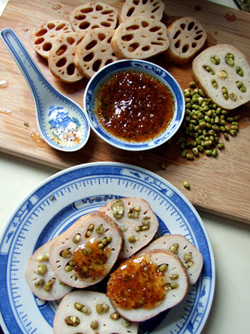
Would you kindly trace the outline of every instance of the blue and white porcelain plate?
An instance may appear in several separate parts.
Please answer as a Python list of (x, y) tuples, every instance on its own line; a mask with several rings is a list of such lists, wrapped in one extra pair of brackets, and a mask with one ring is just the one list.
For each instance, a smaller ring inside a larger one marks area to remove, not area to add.
[(59, 302), (45, 302), (35, 297), (30, 290), (26, 282), (24, 273), (29, 258), (37, 248), (64, 231), (81, 216), (96, 210), (108, 202), (118, 198), (131, 196), (143, 198), (149, 202), (160, 221), (158, 235), (171, 234), (182, 234), (198, 248), (204, 257), (204, 266), (200, 278), (196, 284), (190, 287), (185, 298), (179, 305), (140, 325), (139, 333), (164, 334), (168, 333), (183, 334), (201, 333), (210, 311), (214, 294), (215, 284), (215, 266), (212, 248), (203, 224), (196, 210), (180, 191), (164, 179), (157, 175), (144, 169), (130, 165), (110, 162), (103, 162), (80, 165), (67, 169), (52, 176), (39, 186), (23, 200), (10, 219), (0, 242), (0, 265), (1, 325), (5, 333), (18, 334), (22, 333), (53, 334), (53, 318)]

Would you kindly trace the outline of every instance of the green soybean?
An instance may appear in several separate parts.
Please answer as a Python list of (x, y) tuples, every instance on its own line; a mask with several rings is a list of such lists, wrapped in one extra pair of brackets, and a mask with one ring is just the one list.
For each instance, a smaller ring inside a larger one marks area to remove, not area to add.
[(190, 185), (188, 181), (183, 181), (183, 185), (186, 189), (190, 189)]
[[(190, 87), (184, 90), (185, 101), (185, 116), (182, 125), (183, 136), (180, 137), (177, 142), (181, 150), (181, 156), (186, 159), (191, 161), (200, 156), (200, 153), (204, 153), (208, 156), (216, 157), (218, 154), (218, 150), (225, 148), (225, 144), (220, 142), (220, 137), (224, 136), (225, 140), (229, 141), (229, 136), (233, 137), (236, 136), (239, 130), (239, 115), (234, 116), (228, 113), (228, 110), (223, 109), (215, 104), (211, 99), (207, 97), (203, 90), (199, 89), (194, 82), (190, 82), (189, 86)], [(227, 57), (227, 60), (230, 65), (234, 61), (233, 57), (230, 53)], [(222, 91), (225, 97), (228, 98), (228, 94), (227, 89), (223, 86)], [(213, 58), (215, 64), (220, 60)], [(207, 70), (211, 72), (211, 68), (207, 67)], [(237, 84), (241, 87), (240, 83)]]

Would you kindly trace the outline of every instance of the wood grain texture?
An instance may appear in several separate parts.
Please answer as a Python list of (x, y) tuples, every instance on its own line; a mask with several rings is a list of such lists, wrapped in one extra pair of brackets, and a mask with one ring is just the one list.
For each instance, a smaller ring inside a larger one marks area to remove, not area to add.
[[(250, 174), (249, 170), (250, 162), (250, 151), (249, 147), (250, 135), (249, 127), (250, 117), (249, 107), (246, 112), (241, 110), (240, 131), (237, 136), (226, 143), (226, 149), (215, 158), (209, 158), (205, 156), (190, 162), (181, 158), (179, 149), (174, 140), (172, 145), (165, 144), (153, 150), (142, 152), (126, 152), (110, 146), (99, 138), (92, 131), (89, 141), (83, 149), (74, 153), (66, 153), (57, 151), (51, 148), (41, 140), (37, 131), (34, 103), (31, 93), (16, 64), (0, 40), (0, 80), (7, 80), (8, 87), (0, 89), (0, 108), (8, 109), (10, 113), (6, 114), (0, 111), (0, 151), (6, 153), (60, 169), (88, 162), (109, 161), (123, 162), (143, 167), (156, 173), (170, 182), (183, 193), (193, 203), (196, 208), (245, 223), (250, 224)], [(78, 103), (82, 106), (83, 92), (88, 80), (82, 81), (71, 85), (62, 83), (49, 72), (46, 61), (37, 55), (30, 45), (29, 38), (32, 31), (44, 21), (57, 18), (68, 19), (73, 8), (84, 2), (75, 0), (48, 1), (44, 0), (10, 0), (0, 20), (0, 29), (9, 27), (14, 30), (51, 84), (64, 94)], [(250, 14), (208, 2), (202, 1), (171, 0), (165, 1), (166, 5), (164, 20), (167, 25), (182, 16), (194, 16), (202, 23), (208, 34), (206, 46), (210, 46), (219, 43), (230, 43), (243, 52), (250, 62), (249, 46)], [(161, 56), (151, 60), (166, 68), (176, 78), (183, 89), (188, 88), (188, 83), (192, 80), (191, 69), (191, 62), (181, 67), (172, 66), (165, 63)], [(119, 9), (123, 2), (105, 1)], [(183, 180), (188, 180), (191, 186), (189, 191), (182, 186)], [(166, 169), (162, 170), (160, 166), (163, 161), (166, 165)], [(29, 123), (29, 128), (24, 124)]]

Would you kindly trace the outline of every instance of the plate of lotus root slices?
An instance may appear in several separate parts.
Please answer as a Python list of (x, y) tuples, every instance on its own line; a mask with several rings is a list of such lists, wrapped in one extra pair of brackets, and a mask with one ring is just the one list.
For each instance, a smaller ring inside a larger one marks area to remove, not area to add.
[(212, 248), (202, 221), (195, 209), (182, 193), (167, 181), (154, 173), (132, 165), (113, 162), (99, 162), (75, 166), (57, 173), (42, 183), (25, 198), (12, 215), (2, 236), (0, 245), (1, 281), (1, 325), (5, 334), (34, 333), (46, 334), (83, 333), (118, 333), (122, 334), (145, 333), (201, 333), (209, 314), (213, 300), (215, 285), (215, 266)]

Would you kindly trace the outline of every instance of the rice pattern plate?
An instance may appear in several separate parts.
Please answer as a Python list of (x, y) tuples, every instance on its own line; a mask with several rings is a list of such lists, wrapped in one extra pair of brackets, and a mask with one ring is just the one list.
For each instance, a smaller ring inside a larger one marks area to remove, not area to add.
[(158, 235), (171, 234), (182, 234), (200, 250), (204, 258), (204, 266), (200, 277), (197, 283), (190, 287), (184, 300), (173, 308), (147, 321), (140, 324), (139, 333), (168, 334), (200, 334), (209, 315), (213, 299), (215, 286), (215, 266), (212, 248), (202, 221), (195, 209), (182, 193), (167, 181), (154, 173), (132, 165), (109, 162), (100, 162), (76, 166), (57, 173), (41, 184), (23, 200), (10, 219), (0, 241), (0, 282), (1, 304), (0, 302), (1, 317), (0, 321), (4, 333), (18, 334), (22, 333), (53, 334), (53, 319), (59, 301), (51, 302), (42, 301), (33, 295), (26, 282), (24, 273), (29, 258), (35, 250), (51, 239), (64, 231), (70, 226), (81, 216), (96, 210), (108, 202), (121, 197), (141, 197), (148, 201), (159, 219)]

